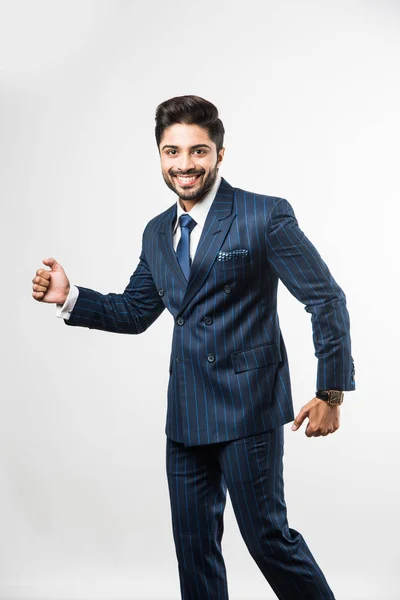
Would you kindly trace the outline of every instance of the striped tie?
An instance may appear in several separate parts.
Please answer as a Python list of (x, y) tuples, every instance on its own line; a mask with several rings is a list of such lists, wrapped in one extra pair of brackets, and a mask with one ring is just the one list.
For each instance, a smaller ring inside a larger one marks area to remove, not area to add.
[(189, 280), (191, 263), (190, 256), (190, 244), (189, 237), (191, 231), (197, 223), (189, 214), (186, 213), (181, 215), (179, 219), (181, 230), (181, 237), (178, 244), (176, 252), (177, 258), (178, 261), (186, 279)]

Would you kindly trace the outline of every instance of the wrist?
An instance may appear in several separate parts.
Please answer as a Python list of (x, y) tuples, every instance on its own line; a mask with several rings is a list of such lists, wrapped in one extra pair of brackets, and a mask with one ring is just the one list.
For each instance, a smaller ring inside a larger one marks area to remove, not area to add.
[(70, 289), (70, 285), (69, 283), (66, 289), (64, 299), (62, 303), (62, 304), (66, 304), (65, 303), (68, 298), (70, 291), (71, 287)]

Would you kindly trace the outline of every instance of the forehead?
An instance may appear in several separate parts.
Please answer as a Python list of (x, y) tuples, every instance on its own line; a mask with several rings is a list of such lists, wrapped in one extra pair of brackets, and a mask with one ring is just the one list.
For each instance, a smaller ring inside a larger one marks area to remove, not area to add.
[(176, 123), (166, 128), (163, 133), (160, 143), (161, 148), (165, 145), (172, 145), (184, 148), (203, 143), (211, 147), (215, 144), (210, 138), (206, 129), (194, 124), (190, 124)]

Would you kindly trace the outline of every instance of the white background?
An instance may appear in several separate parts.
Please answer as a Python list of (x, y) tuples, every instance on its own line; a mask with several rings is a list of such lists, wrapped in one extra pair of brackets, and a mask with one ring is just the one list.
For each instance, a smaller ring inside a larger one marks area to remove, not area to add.
[[(65, 326), (53, 306), (32, 299), (32, 280), (43, 258), (53, 256), (63, 265), (72, 283), (104, 292), (122, 292), (138, 262), (142, 232), (147, 221), (177, 200), (162, 180), (154, 134), (154, 114), (157, 104), (174, 95), (198, 94), (216, 103), (226, 129), (224, 162), (220, 172), (233, 187), (288, 198), (305, 233), (313, 241), (347, 296), (358, 390), (345, 394), (340, 429), (330, 437), (306, 438), (305, 425), (295, 433), (285, 426), (285, 486), (289, 525), (301, 531), (339, 600), (399, 599), (399, 512), (398, 470), (399, 390), (398, 261), (400, 94), (400, 9), (398, 1), (223, 1), (10, 1), (0, 3), (1, 312), (0, 525), (0, 600), (75, 600), (179, 599), (179, 581), (173, 541), (165, 466), (166, 386), (173, 319), (167, 311), (140, 337)], [(310, 319), (301, 304), (280, 284), (279, 316), (290, 359), (295, 413), (314, 396), (316, 369)], [(228, 498), (223, 545), (231, 600), (275, 597), (242, 541)]]

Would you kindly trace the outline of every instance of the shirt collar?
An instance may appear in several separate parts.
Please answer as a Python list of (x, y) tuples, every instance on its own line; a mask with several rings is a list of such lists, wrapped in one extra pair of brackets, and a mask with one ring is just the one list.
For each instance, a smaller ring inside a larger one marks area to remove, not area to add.
[(215, 181), (213, 185), (203, 198), (199, 201), (192, 207), (190, 211), (185, 211), (181, 206), (178, 197), (177, 202), (177, 214), (173, 229), (173, 235), (175, 234), (177, 227), (179, 223), (179, 217), (183, 214), (188, 214), (199, 224), (203, 227), (209, 210), (214, 199), (221, 182), (221, 175), (218, 174)]

